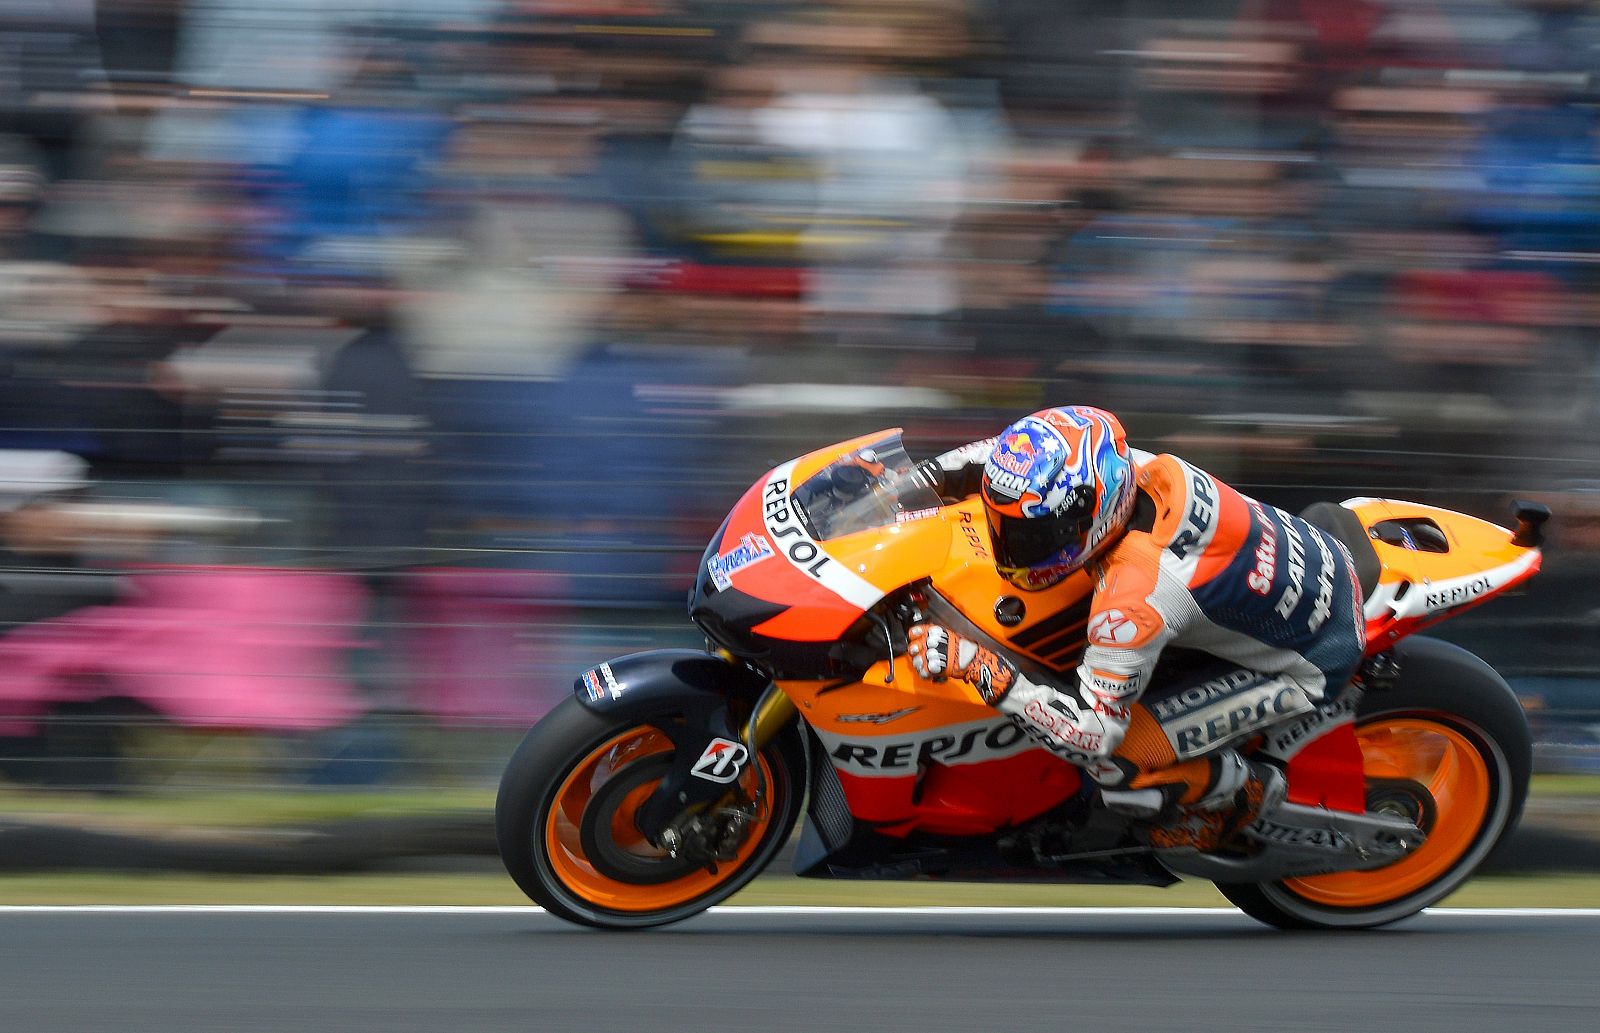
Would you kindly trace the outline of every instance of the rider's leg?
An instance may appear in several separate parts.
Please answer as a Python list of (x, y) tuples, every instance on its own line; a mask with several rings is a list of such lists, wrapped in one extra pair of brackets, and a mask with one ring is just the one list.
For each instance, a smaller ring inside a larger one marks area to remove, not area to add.
[(1253, 777), (1262, 782), (1274, 781), (1271, 766), (1244, 759), (1236, 750), (1224, 747), (1202, 756), (1179, 760), (1165, 732), (1146, 707), (1137, 703), (1132, 709), (1130, 728), (1109, 765), (1091, 773), (1101, 785), (1103, 797), (1110, 808), (1135, 816), (1154, 819), (1174, 817), (1182, 809), (1220, 810), (1235, 802), (1236, 795)]
[(1109, 763), (1090, 773), (1102, 786), (1103, 798), (1109, 808), (1158, 824), (1151, 832), (1151, 844), (1161, 847), (1191, 846), (1211, 850), (1235, 831), (1276, 808), (1287, 794), (1283, 773), (1269, 763), (1244, 757), (1232, 747), (1273, 725), (1314, 709), (1321, 692), (1285, 676), (1254, 671), (1221, 663), (1176, 680), (1133, 708), (1129, 730)]

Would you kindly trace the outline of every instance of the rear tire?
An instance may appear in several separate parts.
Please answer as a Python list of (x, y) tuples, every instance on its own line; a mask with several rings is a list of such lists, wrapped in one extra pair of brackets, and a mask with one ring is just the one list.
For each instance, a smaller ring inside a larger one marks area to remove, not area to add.
[[(672, 859), (642, 840), (629, 817), (669, 766), (672, 742), (650, 725), (595, 713), (574, 697), (563, 701), (529, 731), (507, 766), (496, 803), (496, 830), (501, 858), (514, 881), (536, 904), (569, 921), (602, 928), (637, 929), (684, 920), (733, 895), (768, 865), (787, 839), (800, 813), (805, 781), (805, 750), (797, 729), (792, 723), (761, 751), (740, 784), (753, 787), (756, 762), (762, 765), (768, 785), (762, 815), (731, 861), (717, 863), (716, 871)], [(651, 721), (667, 724), (678, 716), (663, 712)]]
[[(1531, 739), (1523, 709), (1505, 682), (1477, 658), (1431, 639), (1412, 642), (1414, 651), (1449, 662), (1425, 665), (1391, 689), (1370, 692), (1357, 711), (1356, 727), (1368, 768), (1368, 799), (1405, 797), (1408, 787), (1429, 788), (1416, 810), (1430, 837), (1414, 854), (1384, 868), (1259, 884), (1217, 884), (1222, 894), (1251, 917), (1283, 929), (1355, 929), (1381, 926), (1414, 915), (1459, 888), (1515, 826), (1525, 802), (1531, 770)], [(1408, 778), (1383, 777), (1383, 769), (1397, 763), (1414, 767)]]

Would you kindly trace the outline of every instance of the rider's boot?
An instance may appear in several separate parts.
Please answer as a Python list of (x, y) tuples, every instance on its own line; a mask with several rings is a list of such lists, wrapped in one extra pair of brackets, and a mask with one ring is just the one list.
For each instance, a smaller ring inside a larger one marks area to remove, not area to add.
[(1254, 821), (1274, 811), (1285, 799), (1288, 785), (1281, 771), (1269, 763), (1246, 759), (1229, 748), (1208, 756), (1136, 777), (1127, 789), (1102, 789), (1102, 798), (1109, 809), (1151, 822), (1147, 838), (1155, 849), (1194, 848), (1205, 852), (1217, 849)]

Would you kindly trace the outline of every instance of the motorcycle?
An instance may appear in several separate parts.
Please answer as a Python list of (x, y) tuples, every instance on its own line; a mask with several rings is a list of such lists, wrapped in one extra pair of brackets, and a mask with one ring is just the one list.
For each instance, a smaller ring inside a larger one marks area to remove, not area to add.
[[(917, 477), (897, 429), (825, 447), (772, 469), (741, 497), (706, 548), (688, 604), (708, 650), (656, 650), (622, 656), (583, 672), (568, 697), (531, 729), (506, 766), (495, 807), (499, 853), (517, 886), (551, 913), (583, 925), (625, 930), (682, 921), (729, 897), (769, 865), (786, 844), (806, 802), (793, 868), (800, 877), (1170, 885), (1183, 876), (1207, 878), (1248, 915), (1284, 929), (1380, 926), (1414, 914), (1458, 888), (1517, 823), (1530, 781), (1531, 735), (1521, 706), (1501, 676), (1466, 649), (1415, 633), (1524, 583), (1540, 569), (1544, 506), (1514, 503), (1515, 530), (1449, 510), (1375, 497), (1316, 504), (1301, 515), (1348, 546), (1363, 588), (1367, 657), (1361, 675), (1313, 712), (1288, 715), (1239, 747), (1285, 760), (1289, 797), (1239, 845), (1211, 852), (1151, 848), (1136, 821), (1105, 808), (1093, 783), (955, 682), (924, 681), (903, 658), (909, 625), (931, 619), (1015, 657), (1023, 670), (1069, 672), (1082, 654), (1093, 585), (1082, 570), (1043, 592), (1020, 593), (996, 572), (980, 499), (942, 500)], [(1201, 723), (1228, 717), (1185, 699)], [(1142, 702), (1161, 706), (1162, 670)]]

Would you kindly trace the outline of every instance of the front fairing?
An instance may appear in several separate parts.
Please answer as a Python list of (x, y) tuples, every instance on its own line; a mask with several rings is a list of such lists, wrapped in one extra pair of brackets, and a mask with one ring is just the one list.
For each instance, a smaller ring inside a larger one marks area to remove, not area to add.
[(952, 528), (935, 492), (914, 478), (898, 429), (864, 436), (821, 449), (772, 469), (739, 500), (703, 555), (690, 601), (691, 615), (715, 643), (741, 656), (772, 661), (801, 677), (826, 677), (826, 649), (888, 593), (943, 569), (951, 550)]

